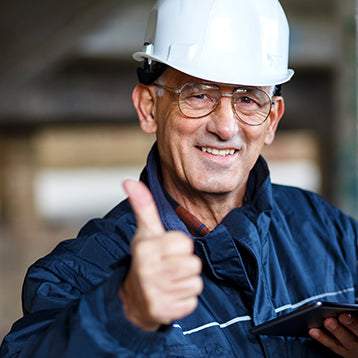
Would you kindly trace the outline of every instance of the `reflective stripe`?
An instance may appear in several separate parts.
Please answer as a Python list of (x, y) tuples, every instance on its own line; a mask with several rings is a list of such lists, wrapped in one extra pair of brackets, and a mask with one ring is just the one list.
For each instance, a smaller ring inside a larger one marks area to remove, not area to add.
[(354, 287), (328, 293), (326, 293), (314, 296), (311, 297), (297, 303), (293, 304), (288, 304), (275, 309), (275, 312), (278, 313), (284, 310), (289, 309), (295, 309), (307, 303), (324, 298), (338, 295), (343, 294), (349, 292), (354, 292)]
[[(216, 322), (212, 322), (198, 327), (187, 331), (183, 331), (184, 336), (185, 335), (189, 335), (197, 332), (214, 326), (218, 326), (221, 328), (225, 328), (236, 323), (244, 321), (250, 321), (252, 317), (248, 316), (240, 316), (242, 317), (237, 317), (232, 319), (229, 321), (219, 324), (221, 323)], [(173, 324), (173, 327), (182, 329), (182, 327), (178, 324)]]
[[(277, 313), (287, 309), (295, 309), (309, 302), (324, 298), (342, 294), (349, 292), (354, 292), (354, 287), (332, 292), (331, 292), (310, 297), (304, 300), (294, 304), (288, 304), (275, 309), (276, 314)], [(252, 319), (250, 316), (240, 316), (223, 323), (214, 322), (208, 323), (193, 329), (187, 331), (183, 331), (183, 335), (189, 335), (211, 327), (217, 326), (222, 329), (232, 325), (239, 322), (248, 321)], [(182, 331), (182, 327), (178, 324), (171, 325), (175, 328), (180, 328)]]

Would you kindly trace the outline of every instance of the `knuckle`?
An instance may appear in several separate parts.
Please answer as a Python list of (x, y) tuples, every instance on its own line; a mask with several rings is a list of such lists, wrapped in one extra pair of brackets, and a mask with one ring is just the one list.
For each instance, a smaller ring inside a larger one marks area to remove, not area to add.
[(156, 300), (158, 301), (152, 303), (152, 304), (148, 309), (148, 313), (152, 320), (161, 324), (169, 324), (174, 318), (175, 320), (174, 314), (175, 316), (175, 310), (173, 310), (171, 303), (164, 300), (159, 300), (161, 301)]
[(199, 276), (197, 276), (193, 278), (192, 285), (192, 293), (194, 297), (195, 297), (199, 296), (202, 292), (204, 288), (204, 286), (202, 278)]
[(188, 314), (194, 311), (198, 305), (198, 297), (194, 296), (196, 297), (192, 297), (188, 302)]
[(204, 289), (204, 282), (203, 280), (199, 275), (198, 280), (198, 286), (197, 284), (198, 291), (198, 295), (202, 293)]
[(187, 257), (180, 259), (180, 263), (183, 270), (186, 271), (191, 274), (199, 274), (201, 273), (202, 265), (200, 258), (199, 258), (195, 255), (191, 254), (193, 255), (188, 255)]
[(202, 278), (199, 276), (195, 276), (188, 280), (187, 281), (185, 285), (186, 286), (186, 290), (188, 297), (193, 297), (195, 298), (201, 294), (203, 290), (204, 286)]
[(196, 308), (198, 304), (198, 300), (197, 297), (190, 297), (183, 301), (176, 305), (175, 310), (173, 310), (173, 319), (180, 319), (192, 313)]
[(201, 259), (198, 256), (194, 255), (193, 256), (193, 261), (195, 266), (195, 270), (197, 273), (201, 273), (202, 271), (202, 265), (203, 267)]

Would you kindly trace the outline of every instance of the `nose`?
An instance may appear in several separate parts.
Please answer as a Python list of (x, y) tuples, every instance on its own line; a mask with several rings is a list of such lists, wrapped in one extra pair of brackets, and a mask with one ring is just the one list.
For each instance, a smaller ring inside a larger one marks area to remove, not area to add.
[(231, 100), (231, 94), (222, 94), (221, 100), (218, 106), (214, 112), (210, 115), (210, 119), (207, 124), (207, 130), (212, 133), (216, 135), (222, 140), (228, 140), (232, 138), (238, 130), (239, 123), (238, 119), (233, 111)]

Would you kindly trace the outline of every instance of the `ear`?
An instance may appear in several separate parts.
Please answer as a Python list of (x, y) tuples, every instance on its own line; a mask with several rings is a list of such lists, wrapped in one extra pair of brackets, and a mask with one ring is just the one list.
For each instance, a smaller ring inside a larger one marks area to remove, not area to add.
[(272, 108), (268, 119), (269, 123), (266, 134), (264, 143), (265, 145), (269, 145), (273, 142), (275, 135), (279, 122), (283, 115), (284, 111), (284, 101), (283, 97), (279, 96), (275, 97), (274, 98), (274, 103), (272, 106)]
[(137, 84), (132, 93), (132, 100), (138, 116), (142, 130), (146, 133), (151, 134), (155, 133), (157, 130), (157, 125), (155, 121), (155, 104), (156, 96), (155, 89), (149, 86), (142, 84)]

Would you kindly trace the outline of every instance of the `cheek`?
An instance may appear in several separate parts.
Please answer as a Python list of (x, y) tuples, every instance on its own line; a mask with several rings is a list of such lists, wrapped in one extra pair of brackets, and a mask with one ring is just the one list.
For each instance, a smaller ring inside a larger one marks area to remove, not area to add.
[(259, 126), (246, 127), (244, 131), (247, 139), (247, 142), (252, 145), (262, 147), (266, 142), (270, 140), (271, 135), (270, 137), (269, 123), (264, 123), (263, 125)]
[(156, 110), (155, 123), (156, 121), (157, 127), (157, 139), (158, 143), (164, 142), (169, 140), (170, 134), (173, 129), (173, 123), (171, 119), (173, 115), (172, 113), (175, 112), (173, 106), (167, 107), (169, 106), (159, 106)]
[(193, 142), (197, 136), (200, 136), (202, 124), (200, 120), (189, 119), (182, 116), (178, 110), (174, 109), (159, 119), (157, 123), (158, 128), (157, 135), (157, 140), (162, 142), (171, 143), (175, 146), (187, 145), (189, 141)]

